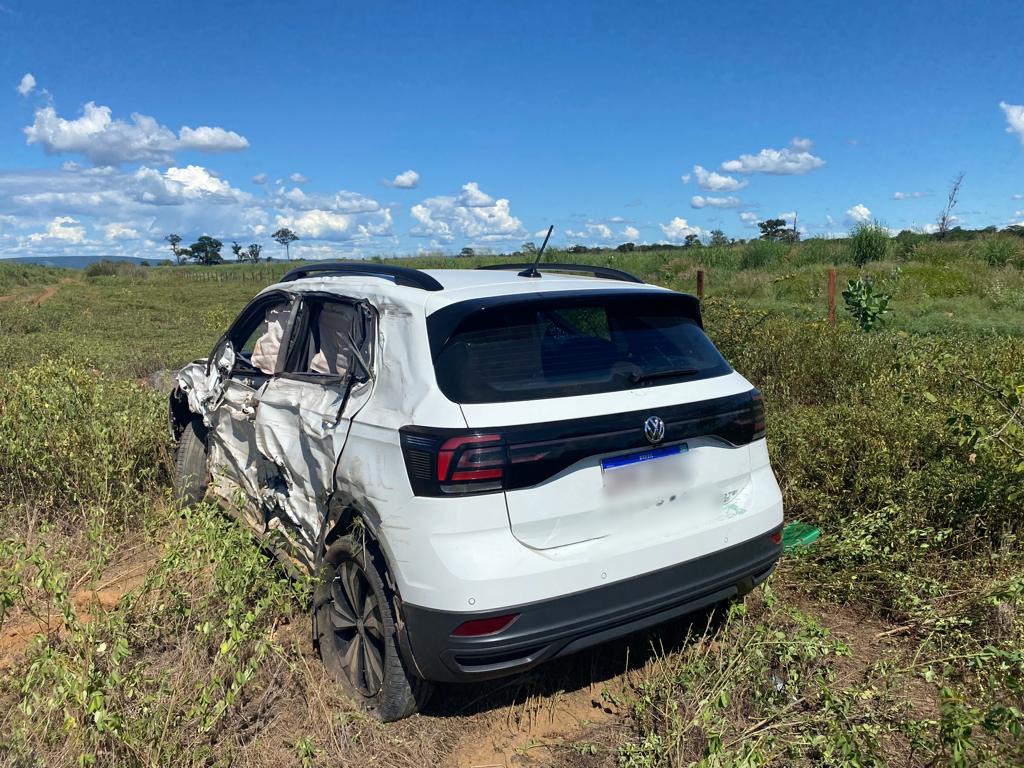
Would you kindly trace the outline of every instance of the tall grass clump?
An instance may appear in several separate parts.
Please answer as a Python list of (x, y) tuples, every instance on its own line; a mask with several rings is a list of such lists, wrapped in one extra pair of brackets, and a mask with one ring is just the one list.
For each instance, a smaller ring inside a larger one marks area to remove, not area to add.
[(741, 270), (770, 269), (781, 264), (788, 250), (786, 245), (778, 242), (763, 240), (755, 240), (744, 245), (739, 265)]
[(1012, 263), (1017, 263), (1021, 257), (1021, 245), (1019, 239), (1015, 238), (994, 236), (983, 239), (976, 245), (979, 256), (991, 266), (1002, 267)]
[(860, 267), (870, 262), (884, 260), (888, 255), (891, 241), (888, 229), (876, 221), (875, 222), (858, 224), (851, 232), (849, 240), (849, 247), (853, 262)]

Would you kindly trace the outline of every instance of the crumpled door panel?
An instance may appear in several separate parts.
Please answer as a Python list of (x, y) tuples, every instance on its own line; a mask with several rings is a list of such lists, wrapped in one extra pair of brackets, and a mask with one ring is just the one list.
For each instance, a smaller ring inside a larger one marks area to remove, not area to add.
[(343, 415), (349, 379), (333, 379), (330, 384), (281, 376), (270, 381), (261, 392), (255, 425), (255, 440), (259, 452), (276, 466), (282, 482), (264, 487), (262, 494), (264, 503), (278, 506), (298, 529), (306, 545), (314, 548), (320, 529), (327, 496), (331, 492), (335, 464), (346, 439), (349, 422)]

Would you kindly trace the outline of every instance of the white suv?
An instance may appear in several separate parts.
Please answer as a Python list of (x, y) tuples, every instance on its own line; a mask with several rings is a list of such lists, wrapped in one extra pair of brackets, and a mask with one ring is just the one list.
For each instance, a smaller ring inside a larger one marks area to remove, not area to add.
[(745, 593), (769, 576), (781, 552), (782, 499), (767, 456), (761, 394), (726, 362), (703, 332), (698, 300), (608, 268), (540, 264), (541, 274), (519, 264), (474, 270), (417, 270), (363, 262), (325, 264), (296, 268), (249, 303), (209, 356), (180, 370), (170, 401), (171, 426), (177, 443), (176, 490), (185, 504), (211, 493), (266, 540), (281, 557), (319, 577), (313, 604), (315, 641), (329, 670), (384, 721), (415, 712), (428, 694), (428, 681), (470, 681), (506, 675)]

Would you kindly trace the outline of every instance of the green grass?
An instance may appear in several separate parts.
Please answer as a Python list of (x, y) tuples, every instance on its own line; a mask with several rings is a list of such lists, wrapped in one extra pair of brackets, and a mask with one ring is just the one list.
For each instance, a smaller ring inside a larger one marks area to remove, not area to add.
[[(601, 253), (574, 258), (621, 268), (679, 290), (694, 290), (697, 268), (706, 270), (705, 326), (729, 360), (765, 393), (770, 448), (789, 517), (818, 526), (823, 535), (811, 548), (785, 559), (769, 585), (712, 627), (664, 628), (630, 674), (616, 678), (616, 726), (582, 749), (552, 747), (552, 765), (829, 766), (833, 765), (1018, 766), (1024, 763), (1024, 552), (1020, 511), (1024, 497), (1024, 275), (1015, 263), (987, 257), (977, 244), (895, 243), (886, 259), (855, 268), (846, 242), (811, 241), (792, 247), (717, 248), (665, 253)], [(0, 271), (15, 297), (0, 303), (0, 361), (9, 372), (0, 382), (0, 628), (29, 614), (64, 616), (68, 629), (32, 647), (0, 680), (0, 756), (19, 765), (420, 764), (443, 761), (459, 717), (426, 717), (386, 728), (365, 719), (326, 682), (309, 656), (305, 588), (277, 572), (239, 528), (202, 507), (183, 518), (165, 511), (169, 457), (162, 398), (135, 380), (206, 354), (245, 302), (289, 267), (275, 265), (134, 269), (103, 278), (36, 269)], [(893, 297), (893, 319), (881, 331), (861, 332), (840, 306), (838, 326), (825, 323), (827, 271), (836, 266), (839, 287), (861, 274)], [(146, 582), (114, 610), (81, 621), (68, 594), (102, 582), (115, 563), (146, 545), (155, 548)], [(400, 262), (421, 267), (470, 266), (499, 260), (421, 257)], [(562, 695), (544, 666), (531, 678), (549, 702)], [(470, 709), (503, 688), (489, 684), (464, 696)], [(59, 290), (41, 305), (29, 300), (51, 284)]]

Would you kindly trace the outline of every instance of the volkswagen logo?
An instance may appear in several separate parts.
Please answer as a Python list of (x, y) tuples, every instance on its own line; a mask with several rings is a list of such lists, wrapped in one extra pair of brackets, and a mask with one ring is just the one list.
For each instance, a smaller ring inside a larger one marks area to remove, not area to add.
[(649, 443), (654, 444), (660, 443), (664, 439), (665, 433), (665, 423), (659, 416), (650, 416), (644, 423), (643, 431), (645, 436)]

